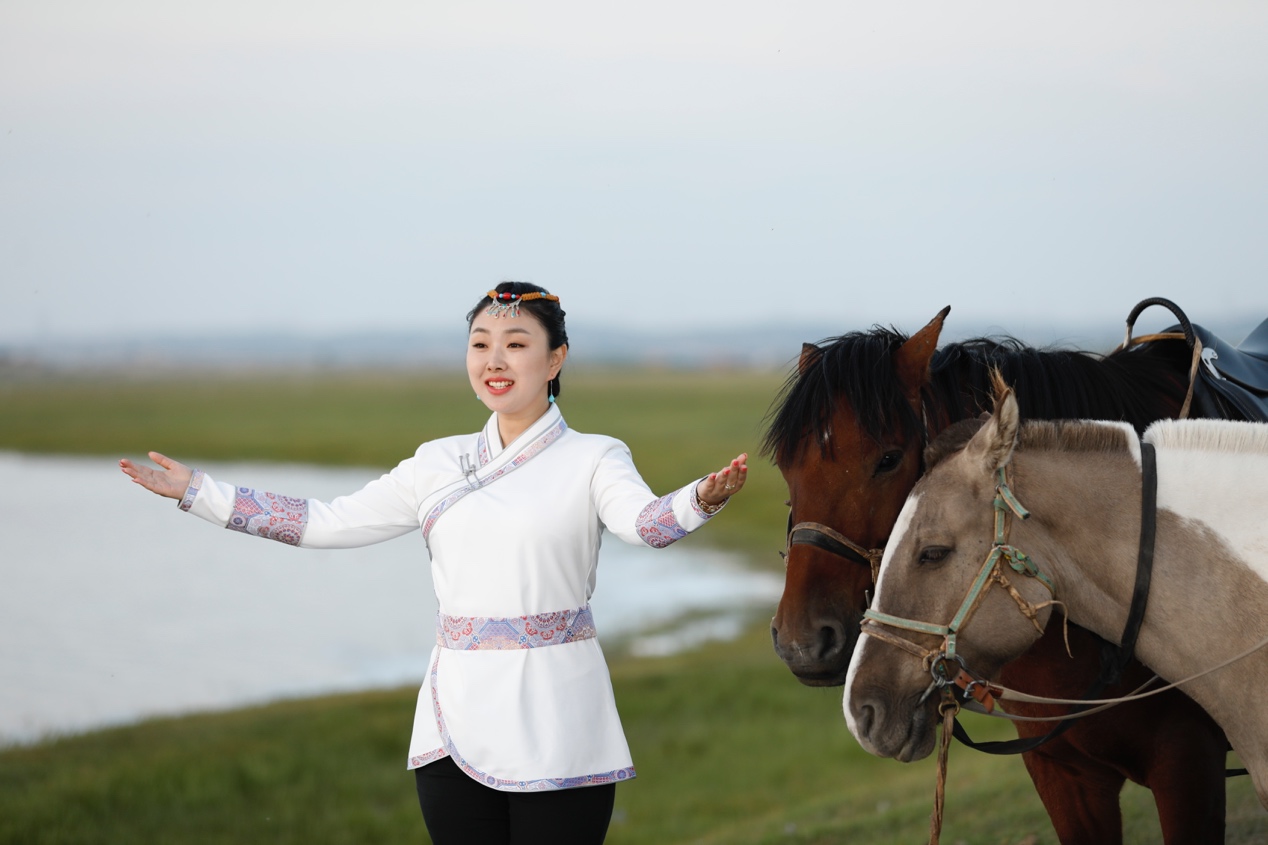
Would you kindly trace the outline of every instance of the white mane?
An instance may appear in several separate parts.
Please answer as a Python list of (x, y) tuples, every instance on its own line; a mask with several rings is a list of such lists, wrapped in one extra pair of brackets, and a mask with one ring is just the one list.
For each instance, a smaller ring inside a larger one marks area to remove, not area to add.
[(1193, 451), (1255, 453), (1268, 454), (1268, 424), (1237, 421), (1200, 419), (1196, 420), (1164, 420), (1151, 424), (1145, 433), (1144, 440), (1155, 445), (1159, 449), (1181, 449)]

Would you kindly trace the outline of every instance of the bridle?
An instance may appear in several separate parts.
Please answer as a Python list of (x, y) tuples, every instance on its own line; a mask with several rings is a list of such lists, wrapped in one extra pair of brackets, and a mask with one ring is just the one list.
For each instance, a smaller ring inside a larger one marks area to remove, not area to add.
[[(1054, 599), (1035, 605), (1026, 600), (1013, 585), (1004, 569), (1004, 563), (1016, 574), (1037, 579), (1052, 595), (1055, 591), (1051, 579), (1042, 573), (1025, 553), (1008, 543), (1009, 518), (1012, 514), (1023, 520), (1030, 515), (1013, 494), (1009, 486), (1005, 468), (997, 470), (997, 484), (993, 503), (995, 536), (992, 546), (952, 620), (946, 624), (937, 624), (896, 616), (871, 609), (865, 610), (860, 632), (895, 646), (920, 658), (933, 679), (921, 700), (922, 704), (935, 690), (955, 686), (960, 688), (967, 699), (970, 695), (989, 711), (994, 707), (994, 694), (990, 684), (972, 675), (957, 651), (957, 637), (978, 607), (991, 585), (998, 584), (1006, 590), (1039, 633), (1044, 633), (1038, 618), (1039, 610), (1058, 603)], [(939, 648), (926, 648), (899, 634), (891, 632), (890, 628), (942, 637)]]
[[(1142, 443), (1141, 535), (1135, 583), (1121, 644), (1113, 658), (1103, 664), (1103, 672), (1083, 699), (1064, 699), (1031, 695), (974, 677), (956, 651), (956, 638), (992, 584), (998, 583), (1008, 591), (1022, 612), (1042, 635), (1037, 613), (1044, 607), (1062, 604), (1054, 599), (1032, 606), (1011, 585), (1001, 564), (1006, 561), (1017, 574), (1038, 579), (1053, 595), (1054, 585), (1025, 554), (1007, 542), (1009, 515), (1026, 520), (1030, 515), (1011, 492), (1004, 467), (998, 470), (994, 506), (995, 536), (992, 547), (951, 623), (942, 626), (867, 609), (861, 624), (861, 633), (880, 639), (920, 658), (933, 679), (918, 703), (922, 704), (938, 689), (943, 693), (939, 711), (945, 718), (940, 764), (945, 769), (946, 737), (954, 723), (955, 737), (968, 746), (994, 754), (1016, 753), (1031, 750), (1067, 729), (1073, 722), (1125, 702), (1141, 700), (1177, 688), (1233, 664), (1268, 645), (1267, 638), (1213, 666), (1178, 681), (1147, 690), (1159, 679), (1156, 674), (1130, 694), (1105, 700), (1094, 696), (1112, 679), (1105, 673), (1107, 668), (1115, 677), (1132, 656), (1145, 612), (1150, 585), (1156, 525), (1156, 461), (1153, 444)], [(958, 687), (964, 700), (974, 699), (987, 715), (997, 715), (1017, 721), (1052, 721), (1052, 716), (1030, 717), (994, 712), (995, 699), (1003, 696), (1012, 701), (1075, 707), (1047, 735), (1008, 742), (974, 743), (953, 719), (959, 707), (951, 688)], [(942, 636), (942, 648), (927, 649), (900, 635), (890, 632), (886, 627)], [(1226, 776), (1246, 775), (1246, 768), (1226, 770)]]
[[(1007, 542), (1010, 515), (1024, 520), (1031, 516), (1013, 494), (1009, 486), (1005, 467), (997, 469), (997, 480), (994, 499), (994, 541), (952, 620), (944, 625), (895, 616), (868, 608), (861, 623), (861, 633), (884, 641), (920, 658), (932, 679), (916, 706), (922, 704), (936, 691), (942, 691), (938, 711), (943, 726), (938, 751), (938, 775), (931, 824), (930, 843), (939, 843), (943, 817), (948, 750), (959, 704), (951, 687), (958, 687), (965, 701), (972, 698), (989, 713), (993, 711), (1000, 689), (971, 673), (956, 649), (958, 635), (978, 608), (988, 589), (995, 584), (1002, 585), (1041, 636), (1044, 630), (1038, 619), (1038, 610), (1057, 603), (1054, 598), (1035, 606), (1019, 594), (1004, 570), (1004, 562), (1015, 573), (1040, 580), (1052, 596), (1055, 592), (1053, 582), (1040, 571), (1026, 554)], [(926, 648), (888, 628), (940, 636), (942, 640), (939, 648)]]
[(867, 549), (857, 544), (827, 525), (815, 522), (801, 522), (793, 525), (790, 511), (786, 545), (787, 549), (782, 555), (786, 560), (794, 545), (809, 545), (850, 561), (870, 568), (872, 583), (876, 584), (884, 548)]
[[(867, 549), (856, 543), (829, 526), (816, 522), (801, 522), (794, 525), (790, 511), (786, 536), (786, 550), (780, 553), (786, 562), (794, 545), (808, 545), (855, 563), (869, 567), (873, 586), (877, 583), (884, 547)], [(928, 413), (922, 402), (920, 409), (923, 423), (921, 453), (928, 442)], [(920, 462), (920, 475), (924, 472), (923, 453)]]

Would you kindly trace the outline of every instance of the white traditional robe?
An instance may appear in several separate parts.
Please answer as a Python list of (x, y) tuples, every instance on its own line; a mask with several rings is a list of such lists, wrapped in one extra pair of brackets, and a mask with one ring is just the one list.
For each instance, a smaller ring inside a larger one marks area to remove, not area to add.
[(571, 431), (554, 405), (514, 442), (502, 448), (495, 413), (481, 432), (423, 443), (413, 457), (358, 492), (326, 503), (231, 487), (197, 472), (180, 507), (205, 519), (244, 532), (310, 548), (348, 548), (384, 541), (422, 528), (431, 557), (431, 571), (440, 614), (429, 674), (420, 691), (408, 755), (410, 769), (450, 756), (472, 777), (501, 790), (540, 790), (612, 782), (634, 777), (633, 765), (616, 710), (611, 682), (587, 604), (595, 586), (598, 554), (604, 528), (627, 542), (662, 547), (700, 527), (710, 517), (698, 507), (693, 483), (658, 499), (637, 473), (627, 446), (614, 438)]

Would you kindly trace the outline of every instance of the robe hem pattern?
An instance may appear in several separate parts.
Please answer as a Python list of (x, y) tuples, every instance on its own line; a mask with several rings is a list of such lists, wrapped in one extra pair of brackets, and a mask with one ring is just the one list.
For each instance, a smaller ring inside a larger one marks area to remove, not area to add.
[(449, 755), (464, 773), (486, 786), (500, 791), (519, 792), (539, 792), (618, 783), (633, 779), (636, 775), (634, 767), (630, 766), (606, 772), (569, 777), (517, 780), (500, 778), (479, 769), (467, 762), (458, 751), (446, 727), (437, 690), (439, 652), (430, 669), (432, 703), (438, 729), (443, 743), (442, 747), (410, 758), (408, 769), (416, 769)]

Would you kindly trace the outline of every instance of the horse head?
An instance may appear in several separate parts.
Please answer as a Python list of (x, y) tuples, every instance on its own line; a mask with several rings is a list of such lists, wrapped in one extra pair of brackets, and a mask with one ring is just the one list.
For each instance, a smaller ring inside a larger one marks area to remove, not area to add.
[[(788, 380), (766, 436), (765, 450), (773, 455), (788, 487), (790, 508), (785, 587), (771, 625), (774, 650), (801, 682), (814, 687), (843, 685), (873, 581), (873, 570), (866, 560), (866, 550), (876, 550), (877, 560), (906, 496), (921, 473), (926, 434), (921, 395), (929, 381), (929, 366), (948, 307), (910, 339), (895, 331), (880, 329), (846, 335), (818, 345), (804, 344), (796, 373)], [(847, 543), (843, 552), (840, 542), (803, 542), (824, 528)], [(792, 532), (792, 528), (808, 523), (819, 527)]]
[(927, 450), (928, 469), (907, 499), (885, 551), (875, 597), (862, 626), (863, 637), (849, 668), (844, 706), (846, 722), (861, 745), (873, 754), (909, 761), (925, 757), (933, 749), (940, 697), (932, 692), (962, 679), (992, 679), (1004, 664), (1022, 654), (1040, 636), (1052, 612), (1051, 585), (1006, 541), (1010, 520), (1026, 513), (1020, 505), (1009, 511), (1006, 473), (1017, 441), (1020, 417), (1016, 400), (1008, 390), (987, 422), (964, 421), (946, 430)]

